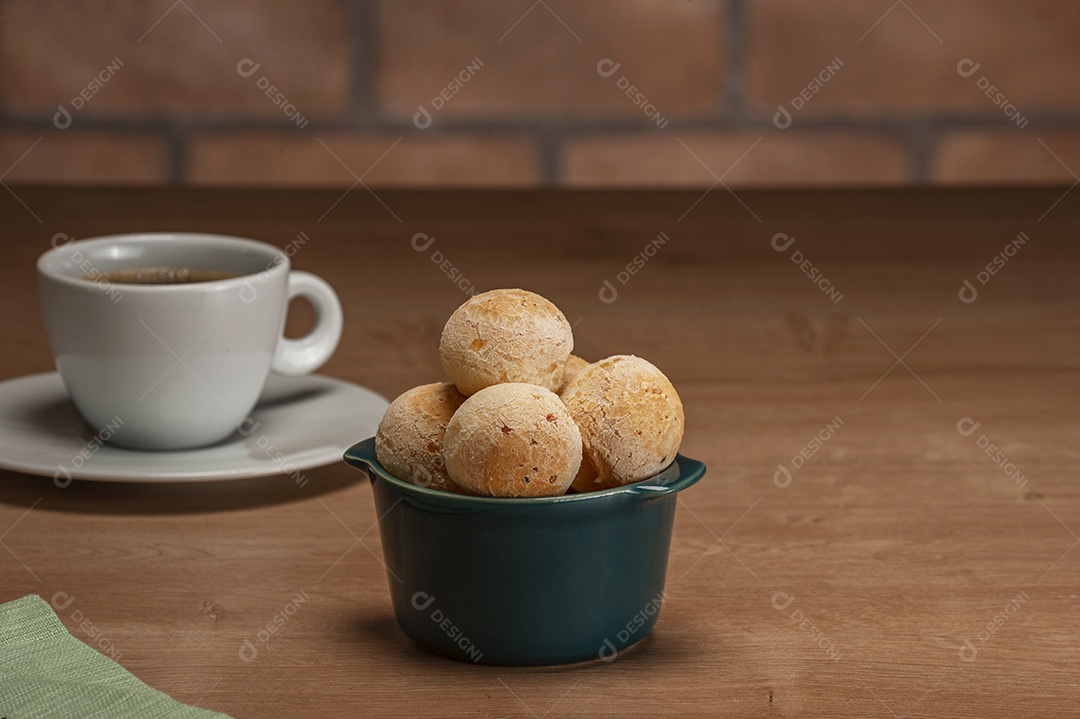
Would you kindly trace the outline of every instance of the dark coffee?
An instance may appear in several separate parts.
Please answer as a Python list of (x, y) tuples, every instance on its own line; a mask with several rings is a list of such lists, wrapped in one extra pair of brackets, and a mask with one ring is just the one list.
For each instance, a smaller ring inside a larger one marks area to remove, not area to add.
[(180, 284), (205, 282), (228, 279), (240, 276), (235, 273), (190, 268), (186, 267), (162, 266), (158, 267), (142, 267), (130, 268), (93, 275), (87, 275), (82, 278), (98, 282), (105, 281), (116, 284), (132, 284), (155, 285)]

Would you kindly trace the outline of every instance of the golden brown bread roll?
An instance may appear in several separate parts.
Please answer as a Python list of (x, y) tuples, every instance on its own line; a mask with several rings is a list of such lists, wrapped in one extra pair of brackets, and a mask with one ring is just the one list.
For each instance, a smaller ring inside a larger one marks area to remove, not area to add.
[(504, 383), (482, 389), (465, 401), (450, 421), (445, 435), (444, 450), (447, 473), (454, 482), (470, 493), (503, 497), (535, 497), (562, 495), (572, 482), (581, 464), (582, 442), (579, 429), (556, 394), (540, 386), (523, 383)]
[(405, 392), (391, 403), (379, 424), (376, 435), (376, 455), (380, 463), (393, 476), (420, 486), (460, 493), (461, 489), (455, 485), (446, 472), (443, 454), (443, 440), (446, 428), (455, 412), (466, 399), (450, 383), (435, 383), (416, 387)]
[(535, 384), (553, 391), (558, 390), (563, 382), (564, 365), (573, 347), (572, 330), (564, 315), (554, 304), (537, 294), (519, 289), (501, 289), (482, 293), (469, 299), (452, 314), (441, 333), (440, 350), (443, 368), (461, 393), (471, 395), (486, 387), (501, 383), (518, 382)]
[(576, 355), (572, 354), (567, 359), (564, 366), (564, 375), (563, 382), (558, 392), (561, 396), (574, 378), (591, 363)]
[(685, 421), (681, 400), (667, 377), (651, 363), (635, 356), (617, 355), (594, 363), (583, 369), (563, 392), (562, 399), (579, 428), (583, 439), (583, 453), (591, 469), (584, 469), (573, 485), (577, 491), (586, 491), (624, 485), (656, 475), (673, 460), (681, 442)]

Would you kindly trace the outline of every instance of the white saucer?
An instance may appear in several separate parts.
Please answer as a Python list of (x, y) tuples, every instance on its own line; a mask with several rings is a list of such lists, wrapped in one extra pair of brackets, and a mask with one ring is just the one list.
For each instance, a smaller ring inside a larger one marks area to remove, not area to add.
[(281, 474), (292, 474), (300, 483), (302, 470), (340, 461), (345, 448), (373, 435), (388, 402), (375, 392), (342, 380), (318, 375), (291, 377), (271, 375), (251, 417), (257, 424), (247, 436), (237, 434), (217, 445), (197, 450), (158, 452), (130, 450), (95, 442), (95, 436), (70, 401), (59, 374), (53, 372), (0, 381), (0, 468), (51, 477), (64, 487), (68, 478), (151, 483), (209, 481)]

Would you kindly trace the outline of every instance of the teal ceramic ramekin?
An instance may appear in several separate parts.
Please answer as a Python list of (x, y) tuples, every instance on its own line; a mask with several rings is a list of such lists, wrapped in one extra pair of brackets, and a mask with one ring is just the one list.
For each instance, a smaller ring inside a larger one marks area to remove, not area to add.
[(643, 639), (656, 622), (662, 601), (669, 548), (678, 492), (697, 482), (706, 473), (703, 463), (679, 455), (663, 473), (638, 483), (604, 491), (544, 498), (496, 498), (459, 495), (416, 486), (393, 477), (378, 463), (372, 437), (350, 448), (343, 457), (350, 466), (366, 471), (371, 481), (393, 607), (398, 623), (409, 637), (429, 649), (455, 659), (495, 665), (550, 665), (614, 658), (618, 652)]

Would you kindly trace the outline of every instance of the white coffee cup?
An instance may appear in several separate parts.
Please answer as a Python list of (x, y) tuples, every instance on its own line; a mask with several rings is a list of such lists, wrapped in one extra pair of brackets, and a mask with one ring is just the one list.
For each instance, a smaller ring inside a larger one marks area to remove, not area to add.
[[(47, 334), (58, 370), (76, 407), (95, 431), (110, 427), (111, 442), (135, 449), (174, 450), (205, 446), (227, 439), (253, 410), (269, 372), (298, 376), (314, 371), (330, 357), (339, 342), (343, 326), (341, 305), (330, 285), (306, 272), (290, 272), (289, 254), (272, 245), (234, 237), (185, 233), (146, 233), (109, 236), (56, 245), (37, 261), (40, 296)], [(139, 267), (181, 267), (236, 275), (227, 279), (171, 284), (122, 284), (108, 281), (107, 274)], [(289, 299), (299, 296), (307, 298), (315, 308), (316, 324), (308, 335), (295, 341), (282, 336)]]

